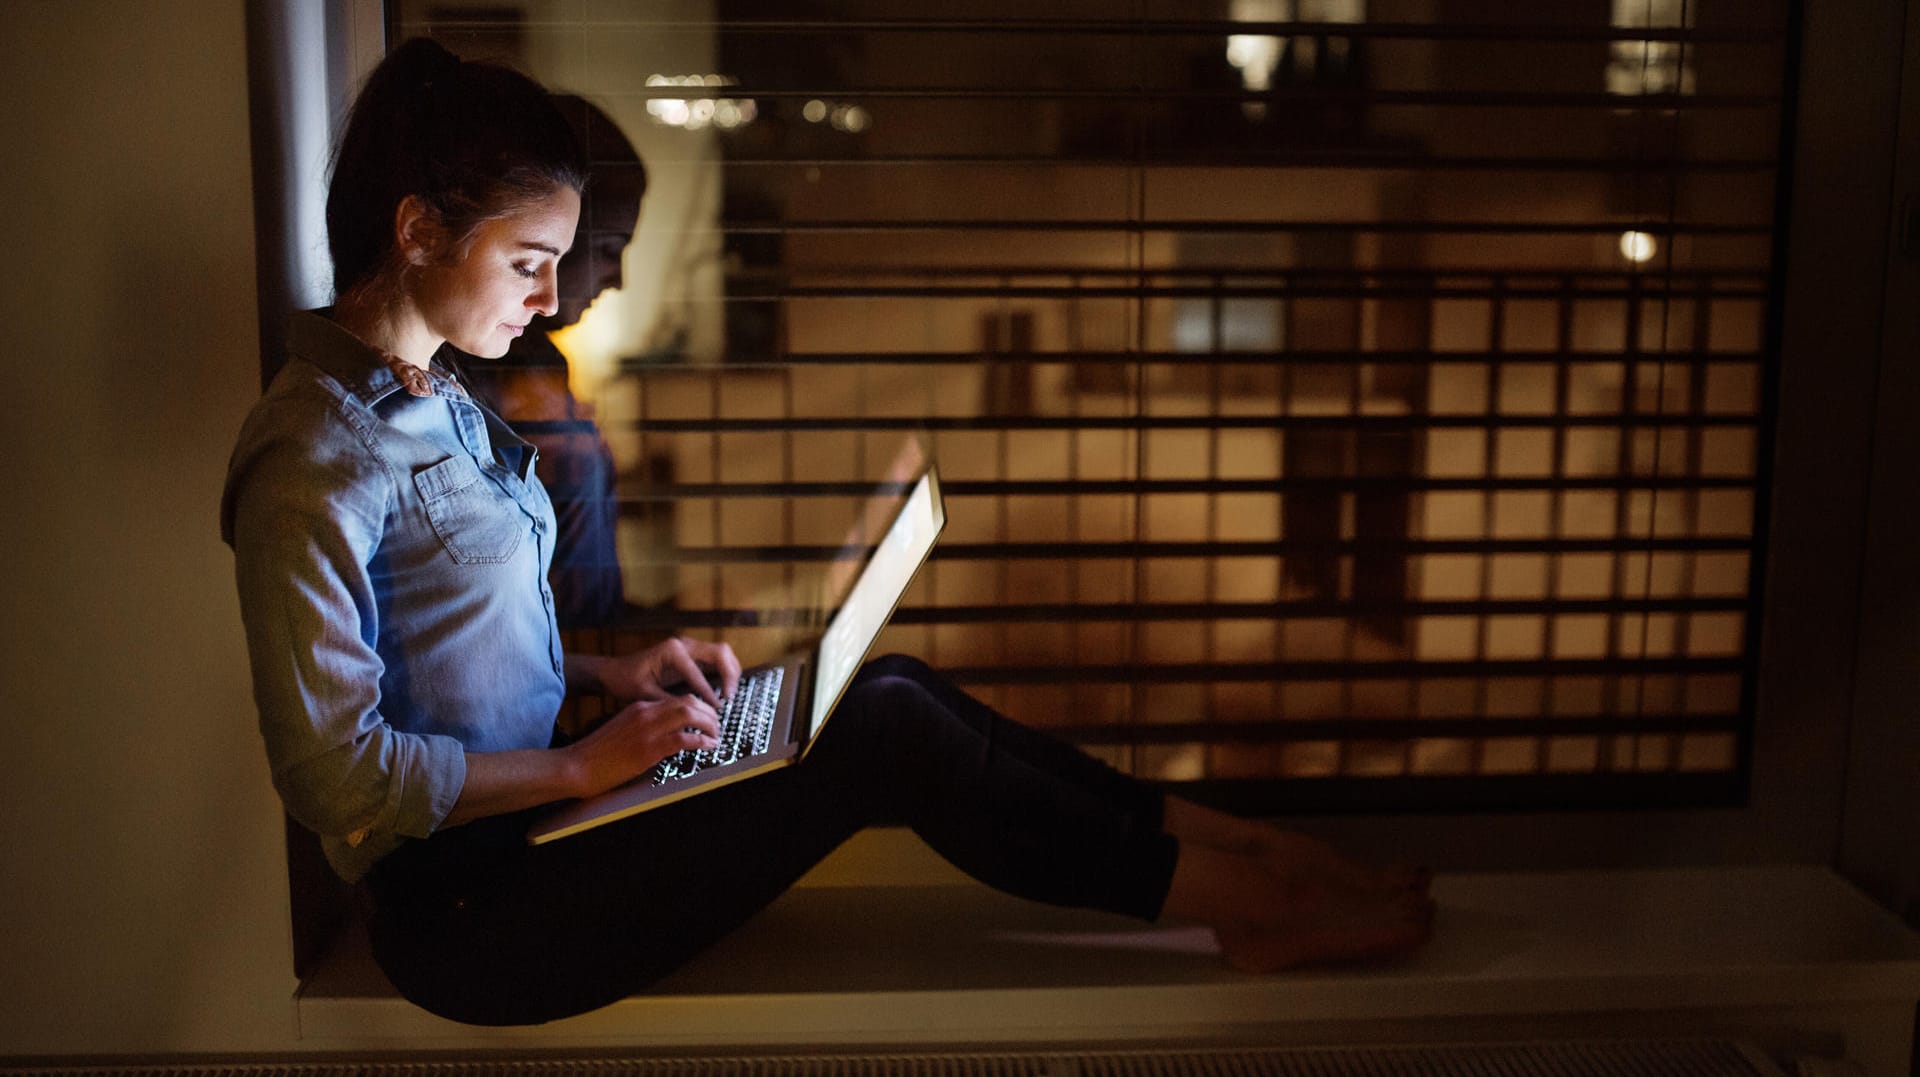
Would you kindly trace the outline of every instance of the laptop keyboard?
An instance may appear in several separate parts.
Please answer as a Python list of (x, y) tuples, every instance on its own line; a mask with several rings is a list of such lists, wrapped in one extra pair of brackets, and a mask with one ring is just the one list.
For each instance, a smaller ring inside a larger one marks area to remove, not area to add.
[(742, 679), (735, 693), (718, 713), (720, 745), (715, 749), (687, 750), (664, 759), (655, 770), (653, 784), (658, 785), (688, 777), (710, 767), (728, 764), (769, 750), (774, 718), (778, 709), (785, 666), (776, 666)]

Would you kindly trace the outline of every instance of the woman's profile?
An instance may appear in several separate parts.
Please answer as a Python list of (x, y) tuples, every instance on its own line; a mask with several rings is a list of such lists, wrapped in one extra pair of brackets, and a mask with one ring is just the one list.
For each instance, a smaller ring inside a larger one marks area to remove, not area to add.
[[(462, 61), (429, 40), (403, 43), (368, 78), (341, 139), (326, 206), (336, 303), (290, 320), (289, 359), (247, 419), (235, 445), (222, 506), (223, 535), (233, 548), (259, 718), (275, 786), (295, 820), (317, 833), (337, 873), (371, 890), (374, 957), (404, 996), (438, 1015), (479, 1024), (531, 1023), (587, 1011), (642, 989), (754, 915), (853, 833), (875, 823), (905, 824), (957, 867), (990, 886), (1031, 900), (1209, 925), (1229, 965), (1256, 971), (1405, 952), (1426, 938), (1432, 909), (1420, 873), (1365, 867), (1313, 839), (1190, 804), (991, 711), (915, 659), (891, 655), (865, 665), (806, 762), (545, 845), (528, 845), (526, 828), (543, 806), (612, 789), (685, 749), (715, 747), (715, 709), (737, 686), (740, 664), (726, 644), (678, 638), (630, 655), (564, 654), (548, 573), (557, 523), (529, 444), (470, 394), (442, 349), (499, 357), (536, 317), (556, 314), (556, 267), (575, 239), (587, 162), (576, 137), (541, 87), (506, 67)], [(625, 705), (575, 742), (557, 739), (554, 718), (569, 687), (606, 693)], [(737, 858), (710, 855), (752, 841), (761, 855)]]

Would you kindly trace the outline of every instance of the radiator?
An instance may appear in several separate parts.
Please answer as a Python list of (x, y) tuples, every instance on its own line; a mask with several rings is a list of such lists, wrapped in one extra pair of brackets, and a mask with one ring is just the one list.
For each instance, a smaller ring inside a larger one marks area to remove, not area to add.
[(1624, 1039), (1377, 1047), (973, 1053), (849, 1053), (746, 1056), (496, 1059), (140, 1065), (130, 1064), (0, 1069), (0, 1077), (407, 1077), (756, 1077), (1192, 1077), (1622, 1077), (1784, 1077), (1783, 1071), (1755, 1049), (1732, 1041), (1711, 1039)]

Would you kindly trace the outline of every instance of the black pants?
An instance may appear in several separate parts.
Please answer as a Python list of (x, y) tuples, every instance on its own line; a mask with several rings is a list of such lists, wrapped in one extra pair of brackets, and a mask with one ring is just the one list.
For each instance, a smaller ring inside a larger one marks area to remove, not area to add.
[(806, 761), (548, 844), (529, 847), (524, 837), (532, 812), (487, 818), (409, 844), (381, 861), (370, 877), (376, 909), (371, 931), (376, 959), (404, 996), (424, 1008), (457, 1021), (486, 1024), (533, 1023), (584, 1012), (623, 998), (673, 970), (756, 914), (847, 838), (869, 824), (904, 823), (959, 869), (998, 889), (1035, 900), (1157, 919), (1173, 873), (1178, 843), (1161, 829), (1162, 792), (1000, 715), (953, 687), (915, 659), (891, 655), (864, 666)]

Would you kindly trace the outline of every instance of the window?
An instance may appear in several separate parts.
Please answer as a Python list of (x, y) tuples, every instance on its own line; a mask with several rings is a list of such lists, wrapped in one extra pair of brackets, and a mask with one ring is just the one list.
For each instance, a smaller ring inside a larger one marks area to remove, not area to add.
[(770, 657), (805, 635), (807, 586), (831, 560), (902, 438), (927, 439), (951, 497), (949, 533), (880, 644), (927, 658), (1003, 709), (1127, 767), (1253, 811), (1334, 807), (1729, 803), (1740, 795), (1751, 719), (1771, 383), (1777, 195), (1789, 52), (1786, 5), (1619, 0), (1599, 7), (1234, 0), (1199, 6), (1024, 5), (752, 4), (478, 8), (396, 3), (393, 40), (428, 33), (468, 56), (500, 56), (603, 107), (640, 151), (651, 179), (624, 280), (557, 341), (621, 469), (621, 560), (633, 632), (683, 628), (725, 635), (749, 660)]

